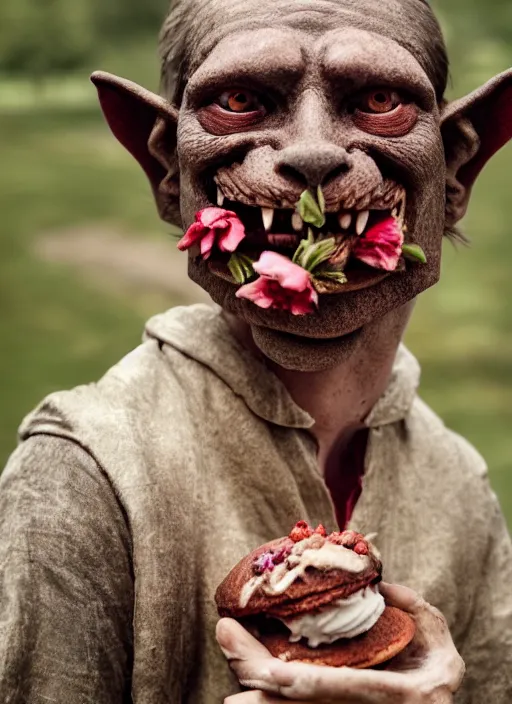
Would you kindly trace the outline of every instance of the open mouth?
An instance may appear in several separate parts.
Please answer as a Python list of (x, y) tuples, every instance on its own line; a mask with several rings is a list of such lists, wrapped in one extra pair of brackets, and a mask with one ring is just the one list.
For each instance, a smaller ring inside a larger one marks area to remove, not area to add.
[[(364, 238), (367, 232), (390, 218), (394, 219), (402, 232), (406, 232), (406, 200), (405, 189), (398, 186), (386, 208), (382, 208), (383, 202), (376, 203), (364, 210), (340, 208), (335, 212), (326, 212), (324, 225), (314, 230), (316, 241), (333, 237), (337, 246), (331, 258), (331, 264), (343, 271), (347, 279), (345, 283), (330, 281), (322, 282), (319, 293), (339, 293), (352, 291), (373, 286), (394, 272), (385, 271), (374, 268), (360, 261), (351, 254), (359, 238)], [(263, 251), (273, 251), (291, 258), (302, 240), (307, 237), (310, 226), (303, 221), (297, 210), (288, 208), (272, 208), (248, 204), (226, 197), (221, 187), (217, 184), (217, 206), (235, 213), (244, 225), (246, 236), (239, 246), (237, 251), (256, 261)], [(211, 272), (229, 281), (233, 281), (228, 265), (229, 255), (218, 252), (208, 262)], [(395, 271), (399, 272), (405, 270), (405, 262), (402, 257)]]

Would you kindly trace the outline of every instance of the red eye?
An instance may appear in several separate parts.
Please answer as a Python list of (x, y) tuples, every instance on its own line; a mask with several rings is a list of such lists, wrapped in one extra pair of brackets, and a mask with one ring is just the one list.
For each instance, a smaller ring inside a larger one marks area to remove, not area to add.
[(384, 114), (392, 111), (404, 102), (401, 97), (396, 91), (394, 91), (383, 89), (378, 89), (365, 94), (357, 104), (357, 108), (363, 112), (378, 114)]
[(218, 99), (218, 104), (227, 111), (235, 113), (244, 113), (262, 110), (262, 105), (256, 94), (248, 90), (237, 89), (223, 92)]
[(408, 101), (396, 91), (385, 89), (375, 89), (358, 96), (352, 104), (353, 121), (358, 128), (367, 133), (383, 137), (403, 137), (411, 131), (418, 119), (418, 109), (414, 102)]
[(233, 88), (225, 91), (212, 102), (199, 110), (198, 115), (199, 123), (209, 132), (216, 135), (227, 135), (250, 130), (256, 127), (268, 114), (267, 108), (259, 94), (243, 88)]

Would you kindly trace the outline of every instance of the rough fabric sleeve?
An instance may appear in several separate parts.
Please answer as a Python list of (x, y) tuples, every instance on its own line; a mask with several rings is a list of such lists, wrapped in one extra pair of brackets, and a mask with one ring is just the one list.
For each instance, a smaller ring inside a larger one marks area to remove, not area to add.
[(0, 481), (0, 701), (6, 704), (119, 704), (130, 701), (133, 582), (131, 574), (130, 539), (123, 512), (106, 477), (91, 456), (73, 442), (56, 437), (40, 435), (28, 439), (13, 453)]
[[(512, 700), (512, 545), (504, 519), (495, 496), (492, 495), (488, 519), (490, 534), (487, 562), (483, 565), (473, 610), (473, 616), (460, 652), (466, 664), (466, 674), (462, 689), (456, 699), (457, 704), (480, 704), (487, 702), (494, 704), (510, 704)], [(467, 528), (471, 532), (471, 524)]]

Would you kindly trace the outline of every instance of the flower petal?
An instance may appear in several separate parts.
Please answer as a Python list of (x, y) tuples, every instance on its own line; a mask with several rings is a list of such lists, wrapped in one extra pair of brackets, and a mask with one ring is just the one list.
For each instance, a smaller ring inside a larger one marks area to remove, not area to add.
[(245, 228), (242, 222), (238, 218), (235, 220), (230, 220), (227, 224), (227, 228), (218, 238), (218, 245), (221, 250), (226, 252), (234, 252), (240, 243), (246, 236)]
[(228, 211), (224, 209), (216, 207), (209, 207), (199, 211), (196, 215), (196, 220), (201, 223), (205, 227), (212, 227), (217, 226), (218, 221), (222, 219), (228, 220), (234, 218), (238, 220), (238, 216), (232, 211)]
[(178, 248), (183, 251), (200, 242), (202, 259), (208, 259), (216, 243), (221, 251), (234, 252), (245, 235), (245, 229), (242, 223), (234, 212), (219, 208), (209, 207), (196, 213), (195, 221), (188, 229), (184, 236), (178, 243)]
[(201, 241), (200, 245), (200, 249), (202, 257), (206, 260), (210, 257), (211, 251), (215, 242), (215, 230), (211, 229)]
[(177, 244), (179, 250), (183, 251), (189, 248), (201, 240), (208, 231), (199, 223), (195, 221), (188, 229), (184, 235)]
[(395, 271), (401, 256), (404, 236), (398, 224), (394, 218), (390, 217), (372, 227), (362, 236), (358, 238), (352, 250), (352, 255), (372, 267), (389, 271)]
[(261, 308), (267, 309), (273, 306), (274, 302), (274, 296), (269, 295), (268, 286), (268, 280), (262, 277), (253, 282), (245, 285), (238, 289), (235, 297), (248, 299)]
[(261, 255), (259, 260), (254, 265), (254, 269), (260, 274), (276, 280), (280, 283), (282, 287), (290, 290), (299, 292), (307, 289), (310, 284), (310, 273), (284, 256), (271, 251), (264, 251)]

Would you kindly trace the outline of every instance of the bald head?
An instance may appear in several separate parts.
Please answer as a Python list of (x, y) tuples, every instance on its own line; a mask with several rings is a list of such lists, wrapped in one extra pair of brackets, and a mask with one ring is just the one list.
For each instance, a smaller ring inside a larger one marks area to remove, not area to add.
[(168, 98), (180, 104), (185, 82), (218, 43), (232, 33), (261, 28), (288, 27), (315, 35), (346, 27), (354, 27), (387, 37), (395, 41), (412, 54), (430, 79), (440, 102), (446, 88), (448, 67), (445, 45), (439, 25), (429, 5), (423, 0), (173, 0), (169, 14), (163, 26), (160, 38), (160, 53), (162, 61), (162, 92)]

